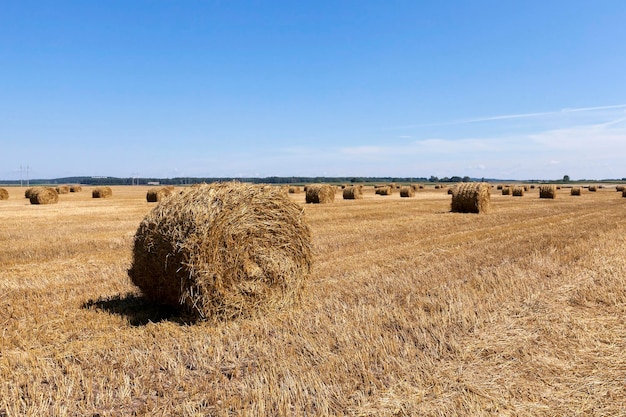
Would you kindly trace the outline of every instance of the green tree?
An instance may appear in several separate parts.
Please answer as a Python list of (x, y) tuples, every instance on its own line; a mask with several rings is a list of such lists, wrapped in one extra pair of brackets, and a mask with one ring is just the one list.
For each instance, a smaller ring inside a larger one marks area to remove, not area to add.
[(570, 182), (570, 179), (569, 175), (564, 175), (563, 180), (563, 182)]

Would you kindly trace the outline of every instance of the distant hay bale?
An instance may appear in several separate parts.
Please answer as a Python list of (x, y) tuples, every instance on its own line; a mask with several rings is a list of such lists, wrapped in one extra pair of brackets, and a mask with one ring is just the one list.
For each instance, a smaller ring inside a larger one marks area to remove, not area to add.
[(26, 189), (24, 194), (25, 198), (29, 199), (31, 196), (35, 187), (31, 187)]
[(523, 197), (524, 195), (524, 187), (514, 187), (512, 190), (512, 196), (517, 197)]
[(296, 186), (289, 186), (288, 191), (288, 193), (293, 194), (301, 193), (302, 191), (300, 187)]
[(523, 185), (523, 188), (525, 192), (528, 192), (530, 188), (528, 185)]
[(588, 189), (591, 192), (596, 192), (597, 190), (597, 186), (595, 185), (590, 185)]
[(0, 200), (7, 200), (9, 199), (9, 195), (8, 190), (7, 190), (4, 188), (0, 188)]
[(58, 195), (55, 189), (50, 187), (33, 187), (29, 195), (30, 195), (29, 199), (31, 204), (56, 204), (58, 201)]
[(411, 184), (410, 187), (414, 189), (415, 192), (418, 192), (419, 190), (424, 188), (423, 185), (419, 184)]
[(147, 202), (158, 202), (171, 195), (173, 191), (173, 187), (163, 187), (161, 188), (152, 188), (148, 190), (146, 196)]
[(579, 187), (572, 187), (570, 191), (570, 194), (573, 196), (580, 196), (581, 194), (581, 188)]
[(70, 185), (70, 192), (80, 192), (82, 191), (82, 187), (79, 185)]
[(92, 190), (92, 198), (108, 198), (112, 196), (112, 190), (110, 187), (104, 186), (106, 187), (98, 187)]
[(393, 189), (389, 186), (381, 186), (375, 189), (375, 194), (383, 196), (392, 195)]
[(496, 190), (501, 190), (503, 189), (503, 185), (502, 184), (498, 184), (496, 188), (498, 189)]
[(454, 192), (454, 188), (450, 188), (447, 190), (447, 194), (449, 195), (452, 195)]
[(501, 189), (502, 195), (511, 195), (511, 188), (509, 187), (504, 187)]
[(58, 195), (59, 194), (68, 194), (70, 191), (70, 187), (67, 185), (59, 185), (61, 186), (56, 186), (55, 189)]
[(307, 203), (321, 204), (330, 203), (334, 202), (335, 194), (335, 187), (327, 184), (311, 184), (307, 186), (305, 199)]
[(400, 188), (400, 197), (406, 198), (410, 198), (415, 196), (415, 190), (414, 188), (409, 186), (405, 186), (405, 187)]
[(626, 197), (626, 187), (622, 192), (622, 197)]
[(207, 184), (175, 194), (159, 203), (142, 221), (135, 234), (132, 265), (128, 272), (131, 279), (149, 299), (162, 304), (184, 308), (199, 319), (224, 319), (253, 316), (292, 305), (299, 297), (312, 264), (311, 235), (301, 206), (290, 200), (287, 194), (275, 187), (229, 182), (217, 184)]
[(490, 205), (490, 186), (486, 183), (461, 183), (456, 186), (452, 195), (451, 212), (469, 213), (485, 213), (489, 211)]
[(531, 189), (535, 189), (535, 185), (531, 185), (530, 187)]
[(626, 187), (622, 185), (617, 185), (616, 187), (616, 191), (621, 192), (623, 192)]
[(355, 186), (347, 186), (343, 191), (343, 199), (349, 200), (358, 199), (363, 199), (363, 187), (359, 185)]
[(539, 188), (539, 198), (543, 198), (552, 199), (556, 198), (556, 186), (554, 185), (541, 185)]

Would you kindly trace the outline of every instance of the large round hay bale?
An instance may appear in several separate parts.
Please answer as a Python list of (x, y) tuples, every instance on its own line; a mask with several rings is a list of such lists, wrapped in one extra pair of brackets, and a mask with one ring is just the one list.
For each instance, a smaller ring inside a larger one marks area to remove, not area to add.
[(622, 192), (622, 197), (626, 197), (626, 187)]
[(505, 187), (501, 188), (502, 192), (501, 190), (502, 195), (511, 195), (511, 188), (507, 186), (508, 187)]
[(31, 188), (27, 188), (24, 193), (25, 198), (30, 199), (32, 193), (35, 187), (29, 187)]
[(55, 189), (50, 187), (33, 187), (28, 195), (30, 195), (29, 199), (31, 204), (56, 204), (58, 201), (58, 195)]
[(363, 189), (362, 185), (357, 185), (355, 186), (347, 186), (343, 191), (343, 199), (351, 200), (356, 199), (363, 199)]
[(302, 191), (301, 187), (297, 186), (289, 186), (288, 191), (288, 193), (293, 194), (297, 194), (302, 192)]
[(617, 185), (616, 187), (616, 191), (621, 192), (623, 192), (625, 188), (623, 185)]
[(490, 186), (486, 183), (459, 183), (454, 189), (452, 196), (451, 212), (470, 213), (485, 213), (489, 211), (490, 203)]
[(217, 184), (206, 184), (177, 193), (162, 201), (144, 218), (135, 234), (132, 267), (128, 270), (131, 279), (149, 299), (166, 305), (183, 307), (200, 319), (226, 319), (241, 316), (250, 316), (291, 305), (298, 298), (311, 266), (312, 259), (310, 230), (306, 223), (302, 207), (289, 199), (288, 195), (276, 187), (229, 182)]
[(58, 195), (59, 194), (68, 194), (70, 191), (70, 187), (67, 185), (59, 185), (61, 186), (56, 186), (55, 189)]
[(415, 188), (414, 188), (410, 186), (400, 187), (400, 197), (409, 198), (414, 197), (415, 195)]
[(152, 188), (148, 190), (146, 196), (147, 202), (158, 202), (171, 195), (173, 191), (173, 187), (163, 187), (161, 188)]
[(80, 192), (82, 191), (82, 187), (79, 185), (70, 185), (70, 192)]
[(0, 188), (0, 200), (7, 200), (9, 199), (9, 195), (8, 190), (7, 190), (4, 188)]
[(311, 184), (307, 186), (306, 193), (306, 203), (330, 203), (334, 202), (336, 188), (328, 184)]
[(595, 185), (590, 185), (588, 189), (591, 192), (596, 192), (597, 190), (597, 186)]
[(112, 190), (110, 187), (104, 186), (106, 187), (98, 187), (92, 190), (92, 198), (107, 198), (112, 196)]
[(581, 188), (579, 187), (572, 187), (570, 191), (570, 194), (573, 196), (580, 196), (581, 194)]
[(520, 186), (517, 186), (512, 189), (512, 196), (517, 197), (523, 197), (524, 195), (524, 187)]
[(376, 188), (375, 189), (375, 194), (384, 196), (391, 195), (392, 195), (394, 189), (387, 185), (385, 186), (379, 186)]
[(556, 186), (554, 185), (541, 185), (539, 188), (539, 197), (542, 198), (547, 198), (552, 199), (556, 198)]

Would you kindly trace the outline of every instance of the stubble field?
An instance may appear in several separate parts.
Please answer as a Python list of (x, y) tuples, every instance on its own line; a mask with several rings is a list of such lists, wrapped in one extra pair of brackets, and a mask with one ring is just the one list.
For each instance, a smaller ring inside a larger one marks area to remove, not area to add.
[(489, 215), (450, 213), (450, 196), (443, 190), (423, 189), (413, 198), (375, 195), (368, 189), (363, 200), (343, 200), (338, 193), (334, 204), (304, 205), (304, 194), (290, 195), (303, 206), (313, 235), (314, 265), (299, 305), (261, 318), (187, 324), (186, 318), (148, 303), (128, 279), (135, 230), (154, 204), (145, 202), (147, 187), (113, 187), (112, 199), (91, 199), (91, 189), (59, 196), (58, 205), (29, 205), (22, 188), (9, 188), (10, 200), (0, 201), (0, 416), (256, 416), (260, 415), (441, 416), (492, 415), (516, 416), (565, 415), (625, 416), (626, 408), (626, 198), (608, 188), (574, 197), (564, 188), (554, 200), (539, 199), (536, 189), (521, 197), (503, 196), (493, 189)]

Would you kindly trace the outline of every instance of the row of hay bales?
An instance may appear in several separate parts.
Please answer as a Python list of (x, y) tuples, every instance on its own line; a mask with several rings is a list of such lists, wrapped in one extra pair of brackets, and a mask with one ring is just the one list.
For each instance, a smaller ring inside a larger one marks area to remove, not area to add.
[[(36, 187), (31, 187), (26, 189), (24, 194), (25, 198), (29, 199), (31, 204), (57, 204), (59, 194), (66, 194), (72, 192), (78, 192), (82, 191), (82, 186), (60, 186), (54, 187), (38, 186)], [(97, 187), (92, 190), (92, 198), (107, 198), (112, 196), (112, 189), (109, 187)]]

